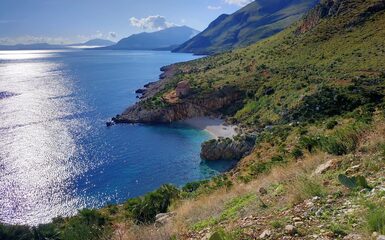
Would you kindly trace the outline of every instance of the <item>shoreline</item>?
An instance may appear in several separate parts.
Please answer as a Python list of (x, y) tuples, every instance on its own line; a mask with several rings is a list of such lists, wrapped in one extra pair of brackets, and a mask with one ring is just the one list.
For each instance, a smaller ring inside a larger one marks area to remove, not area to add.
[(194, 128), (202, 130), (207, 132), (216, 139), (221, 138), (232, 138), (237, 135), (237, 131), (236, 130), (237, 126), (233, 125), (229, 125), (225, 124), (225, 121), (219, 118), (207, 117), (194, 117), (196, 118), (192, 118), (184, 120), (178, 121), (179, 122), (190, 126)]

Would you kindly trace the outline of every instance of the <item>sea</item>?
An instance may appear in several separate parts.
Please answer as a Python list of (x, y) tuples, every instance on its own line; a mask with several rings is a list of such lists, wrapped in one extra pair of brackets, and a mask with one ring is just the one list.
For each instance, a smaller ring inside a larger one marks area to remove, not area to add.
[(162, 51), (77, 50), (15, 51), (0, 51), (0, 222), (12, 224), (24, 224), (35, 225), (49, 222), (53, 217), (74, 215), (81, 208), (98, 208), (111, 204), (122, 203), (130, 198), (139, 196), (154, 190), (163, 184), (170, 183), (179, 187), (189, 182), (210, 178), (230, 168), (231, 164), (227, 162), (206, 162), (201, 160), (199, 155), (201, 142), (212, 138), (207, 132), (181, 124), (159, 125), (134, 125), (126, 124), (107, 127), (105, 123), (112, 117), (122, 112), (137, 101), (135, 90), (152, 81), (156, 81), (160, 73), (160, 67), (174, 63), (192, 60), (199, 57), (188, 54), (178, 54)]

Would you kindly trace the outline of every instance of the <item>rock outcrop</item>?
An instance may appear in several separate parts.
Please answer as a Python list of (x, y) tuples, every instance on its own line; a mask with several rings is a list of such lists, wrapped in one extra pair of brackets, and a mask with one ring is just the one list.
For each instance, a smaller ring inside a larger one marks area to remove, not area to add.
[[(297, 30), (297, 33), (304, 33), (309, 31), (315, 27), (323, 18), (334, 17), (344, 14), (354, 8), (353, 4), (360, 4), (359, 1), (354, 2), (350, 1), (338, 0), (321, 0), (319, 4), (306, 15)], [(359, 14), (357, 18), (351, 19), (349, 23), (344, 26), (349, 28), (359, 24), (363, 22), (367, 19), (372, 15), (385, 9), (385, 0), (378, 0), (373, 2), (373, 4)]]
[(185, 119), (206, 116), (217, 116), (221, 115), (223, 109), (230, 108), (238, 103), (242, 99), (243, 93), (235, 88), (231, 87), (225, 87), (212, 92), (213, 93), (198, 96), (194, 95), (190, 95), (174, 103), (167, 103), (161, 106), (148, 106), (145, 101), (141, 101), (129, 108), (122, 114), (113, 119), (117, 123), (168, 123)]
[(191, 88), (188, 82), (189, 81), (182, 81), (178, 83), (176, 89), (175, 88), (176, 93), (176, 96), (179, 98), (183, 98), (188, 96), (191, 92)]
[(201, 158), (207, 160), (211, 161), (220, 160), (239, 160), (245, 156), (250, 153), (253, 148), (255, 143), (255, 139), (246, 137), (240, 137), (233, 139), (228, 138), (222, 139), (215, 139), (207, 141), (202, 144), (201, 153)]

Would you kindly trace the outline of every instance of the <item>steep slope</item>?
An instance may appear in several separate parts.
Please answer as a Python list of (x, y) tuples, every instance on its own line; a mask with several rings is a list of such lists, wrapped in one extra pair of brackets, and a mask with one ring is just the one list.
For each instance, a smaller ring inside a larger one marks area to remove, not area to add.
[[(378, 15), (383, 14), (382, 1), (369, 1), (359, 5), (359, 1), (330, 1), (310, 13), (298, 26), (294, 26), (280, 34), (249, 47), (187, 63), (177, 64), (164, 69), (172, 70), (158, 85), (152, 96), (134, 106), (143, 110), (160, 109), (171, 109), (179, 104), (183, 104), (201, 99), (207, 99), (211, 95), (217, 94), (223, 87), (232, 88), (234, 92), (242, 92), (243, 108), (230, 118), (243, 125), (253, 127), (311, 118), (315, 120), (350, 111), (362, 104), (379, 100), (382, 95), (382, 81), (375, 80), (384, 73), (384, 19)], [(164, 96), (173, 91), (181, 80), (188, 81), (192, 89), (189, 95), (180, 99), (175, 103), (168, 102)], [(336, 105), (334, 101), (327, 98), (339, 96), (340, 105)], [(136, 122), (141, 122), (140, 115), (136, 111), (135, 118)], [(120, 118), (127, 120), (130, 115), (129, 111)], [(176, 118), (166, 120), (178, 120), (184, 116), (176, 114)], [(222, 114), (226, 108), (227, 105), (220, 108)], [(202, 104), (201, 108), (207, 110), (207, 105)], [(328, 9), (327, 4), (333, 4)], [(372, 81), (377, 84), (367, 84)], [(374, 6), (368, 7), (369, 3)]]
[(211, 23), (204, 31), (175, 49), (174, 52), (186, 52), (198, 54), (209, 54), (216, 53), (242, 46), (246, 46), (268, 37), (284, 29), (289, 26), (294, 22), (300, 19), (305, 12), (315, 5), (318, 0), (256, 0), (238, 11), (230, 15), (223, 14)]
[(148, 33), (146, 32), (130, 36), (121, 40), (115, 45), (109, 47), (106, 49), (127, 50), (146, 50), (167, 49), (173, 47), (182, 43), (188, 40), (194, 36), (199, 32), (193, 29), (186, 26), (179, 26), (165, 29), (160, 31)]

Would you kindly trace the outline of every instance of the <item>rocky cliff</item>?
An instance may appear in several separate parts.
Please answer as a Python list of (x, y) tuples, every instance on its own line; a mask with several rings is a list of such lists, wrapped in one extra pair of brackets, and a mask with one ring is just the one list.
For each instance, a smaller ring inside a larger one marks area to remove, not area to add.
[[(243, 92), (234, 87), (224, 87), (207, 94), (193, 93), (188, 96), (183, 95), (183, 99), (175, 95), (172, 99), (169, 96), (174, 90), (165, 94), (161, 97), (157, 105), (152, 104), (153, 99), (146, 99), (141, 101), (130, 107), (120, 115), (113, 119), (116, 123), (167, 123), (190, 118), (206, 116), (220, 116), (230, 108), (236, 108), (242, 104)], [(163, 79), (160, 83), (153, 84), (157, 86), (158, 91), (167, 79)], [(153, 95), (152, 91), (147, 92), (147, 96)]]
[(202, 144), (201, 153), (201, 158), (207, 160), (211, 161), (220, 160), (239, 160), (250, 153), (253, 148), (255, 143), (255, 139), (251, 138), (243, 137), (238, 138), (234, 139), (227, 138), (223, 139), (215, 139), (207, 141)]
[[(320, 4), (319, 4), (308, 13), (304, 18), (297, 31), (297, 33), (303, 33), (307, 32), (315, 27), (322, 19), (327, 18), (333, 17), (342, 16), (352, 9), (356, 8), (360, 5), (359, 1), (354, 1), (332, 0), (321, 0)], [(367, 6), (365, 10), (355, 17), (356, 18), (351, 19), (345, 23), (345, 27), (352, 27), (357, 25), (363, 22), (371, 16), (376, 13), (381, 11), (385, 9), (385, 1), (377, 1), (371, 5)]]

